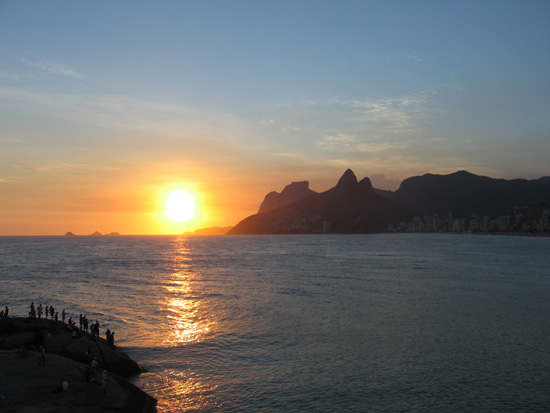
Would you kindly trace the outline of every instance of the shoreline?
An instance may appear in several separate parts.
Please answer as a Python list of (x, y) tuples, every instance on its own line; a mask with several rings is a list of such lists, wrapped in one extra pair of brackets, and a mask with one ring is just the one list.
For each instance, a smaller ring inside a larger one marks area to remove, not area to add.
[[(63, 322), (44, 319), (31, 320), (20, 317), (0, 318), (0, 409), (4, 412), (31, 411), (42, 412), (136, 412), (151, 413), (156, 412), (157, 400), (131, 383), (128, 379), (142, 372), (138, 364), (119, 348), (114, 345), (109, 345), (104, 338), (97, 338), (86, 332), (74, 328)], [(39, 354), (42, 346), (45, 350), (45, 356), (42, 361)], [(68, 384), (67, 390), (62, 390), (64, 381)], [(106, 386), (101, 382), (106, 378)]]

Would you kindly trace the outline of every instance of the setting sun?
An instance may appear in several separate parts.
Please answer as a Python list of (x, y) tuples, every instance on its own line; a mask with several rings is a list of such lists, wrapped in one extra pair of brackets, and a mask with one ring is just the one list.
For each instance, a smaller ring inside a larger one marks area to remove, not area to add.
[(171, 192), (166, 201), (165, 208), (165, 214), (171, 219), (175, 221), (186, 221), (192, 219), (195, 215), (195, 201), (192, 195), (184, 190), (176, 190)]

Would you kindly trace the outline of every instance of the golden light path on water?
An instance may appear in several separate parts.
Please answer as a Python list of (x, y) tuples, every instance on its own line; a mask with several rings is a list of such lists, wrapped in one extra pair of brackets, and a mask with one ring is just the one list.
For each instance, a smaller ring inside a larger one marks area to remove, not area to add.
[[(183, 346), (201, 342), (216, 322), (205, 318), (206, 311), (202, 308), (200, 282), (195, 282), (200, 275), (190, 270), (191, 259), (184, 239), (178, 239), (174, 249), (172, 270), (175, 270), (166, 281), (166, 288), (165, 300), (161, 305), (167, 316), (169, 323), (169, 331), (163, 341), (163, 345), (167, 347)], [(160, 381), (163, 383), (154, 392), (158, 400), (158, 412), (186, 411), (190, 410), (201, 411), (210, 406), (205, 395), (211, 393), (214, 389), (195, 375), (192, 369), (192, 362), (185, 371), (167, 370), (161, 373)], [(165, 394), (171, 398), (164, 398)]]

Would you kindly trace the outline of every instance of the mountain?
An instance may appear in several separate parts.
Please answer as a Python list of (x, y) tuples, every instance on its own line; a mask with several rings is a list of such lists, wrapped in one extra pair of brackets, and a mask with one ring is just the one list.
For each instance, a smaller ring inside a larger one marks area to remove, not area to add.
[(214, 227), (204, 228), (198, 229), (193, 232), (194, 235), (225, 235), (232, 227), (230, 226), (228, 227)]
[(376, 194), (369, 179), (365, 178), (359, 182), (353, 172), (348, 169), (340, 179), (335, 187), (323, 193), (313, 193), (295, 202), (273, 209), (247, 217), (236, 225), (228, 234), (270, 234), (327, 232), (338, 233), (357, 233), (382, 231), (389, 223), (395, 223), (412, 218), (412, 214), (407, 210), (393, 201)]
[(441, 175), (427, 174), (404, 179), (397, 191), (378, 191), (380, 195), (397, 202), (404, 207), (414, 211), (419, 215), (448, 214), (451, 210), (454, 216), (466, 217), (473, 214), (485, 215), (493, 217), (508, 215), (514, 207), (520, 207), (535, 203), (544, 202), (550, 206), (550, 185), (546, 185), (539, 180), (532, 180), (516, 179), (512, 180), (498, 179), (475, 175), (466, 171), (460, 171), (447, 175)]
[(538, 180), (544, 184), (550, 184), (550, 176), (544, 176), (546, 177), (542, 177), (538, 179)]
[(258, 213), (262, 213), (286, 205), (293, 203), (310, 195), (317, 193), (309, 188), (309, 181), (302, 181), (300, 182), (293, 182), (285, 187), (281, 193), (274, 191), (267, 194), (260, 206)]

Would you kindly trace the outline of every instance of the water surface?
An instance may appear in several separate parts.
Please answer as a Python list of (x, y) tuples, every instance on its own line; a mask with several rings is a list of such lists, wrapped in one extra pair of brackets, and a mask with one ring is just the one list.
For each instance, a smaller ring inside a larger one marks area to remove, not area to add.
[(385, 234), (361, 235), (178, 237), (0, 237), (0, 305), (9, 305), (13, 315), (25, 315), (31, 301), (64, 309), (75, 318), (81, 313), (101, 323), (102, 335), (107, 327), (116, 332), (117, 343), (149, 370), (134, 381), (159, 399), (159, 411), (387, 411), (550, 411), (550, 276), (550, 239), (442, 234)]

